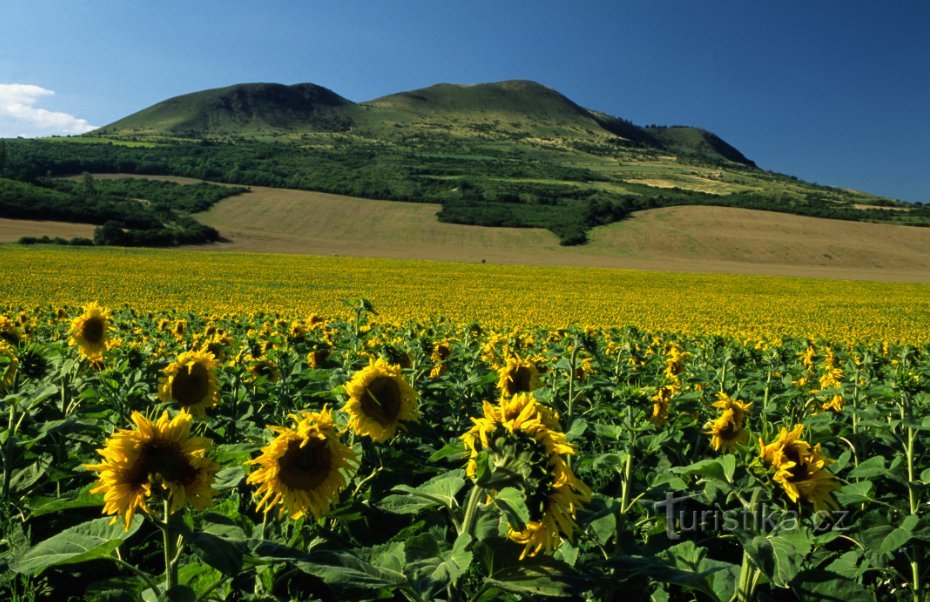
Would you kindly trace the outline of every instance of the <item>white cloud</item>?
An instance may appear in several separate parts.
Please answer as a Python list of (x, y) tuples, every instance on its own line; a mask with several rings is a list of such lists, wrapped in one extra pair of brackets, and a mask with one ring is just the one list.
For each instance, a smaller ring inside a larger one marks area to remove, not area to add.
[(36, 106), (42, 99), (54, 95), (53, 91), (31, 84), (0, 84), (0, 137), (34, 137), (58, 134), (80, 134), (96, 128), (85, 120), (66, 113), (51, 111)]

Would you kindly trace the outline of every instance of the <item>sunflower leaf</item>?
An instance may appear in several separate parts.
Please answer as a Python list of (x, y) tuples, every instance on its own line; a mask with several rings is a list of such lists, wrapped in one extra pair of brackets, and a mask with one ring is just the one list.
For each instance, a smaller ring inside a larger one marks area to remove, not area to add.
[(862, 462), (850, 471), (849, 477), (859, 479), (869, 478), (885, 474), (887, 470), (885, 466), (885, 458), (882, 456), (875, 456)]
[(526, 528), (526, 524), (530, 518), (524, 494), (519, 490), (513, 487), (506, 487), (499, 491), (493, 499), (493, 503), (497, 506), (506, 517), (512, 529), (516, 531), (521, 531)]
[(143, 522), (142, 516), (136, 514), (127, 531), (122, 521), (111, 524), (112, 519), (108, 517), (95, 519), (64, 530), (32, 547), (9, 564), (12, 571), (37, 576), (46, 569), (53, 566), (78, 563), (105, 557), (136, 532)]
[(378, 508), (396, 514), (415, 514), (427, 508), (441, 506), (451, 509), (455, 506), (455, 497), (465, 485), (464, 472), (459, 469), (436, 477), (417, 487), (412, 487), (405, 485), (398, 485), (391, 490), (398, 493), (387, 496), (378, 503)]

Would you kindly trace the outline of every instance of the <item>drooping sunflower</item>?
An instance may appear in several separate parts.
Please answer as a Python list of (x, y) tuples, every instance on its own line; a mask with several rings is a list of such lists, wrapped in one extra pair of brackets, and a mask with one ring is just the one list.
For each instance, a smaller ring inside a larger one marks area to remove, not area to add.
[(669, 409), (672, 397), (680, 391), (680, 387), (676, 384), (660, 386), (651, 399), (653, 405), (652, 412), (649, 419), (656, 427), (663, 427), (669, 418)]
[(803, 431), (803, 425), (799, 424), (789, 431), (783, 427), (775, 441), (767, 445), (760, 439), (760, 454), (763, 460), (774, 468), (773, 480), (781, 486), (792, 501), (804, 500), (812, 504), (815, 511), (839, 508), (830, 493), (840, 488), (840, 483), (826, 468), (831, 462), (822, 451), (819, 443), (814, 446), (799, 438)]
[(717, 392), (717, 401), (711, 405), (720, 409), (721, 413), (716, 420), (709, 422), (705, 427), (705, 434), (710, 435), (712, 448), (721, 453), (728, 453), (732, 451), (739, 445), (748, 441), (749, 434), (744, 427), (745, 418), (750, 410), (752, 404), (729, 397), (725, 392)]
[(511, 485), (523, 491), (530, 514), (529, 519), (521, 530), (509, 528), (508, 538), (524, 547), (520, 558), (531, 557), (541, 552), (552, 553), (559, 545), (563, 536), (571, 540), (574, 534), (576, 509), (591, 498), (591, 490), (574, 475), (566, 461), (566, 456), (576, 453), (559, 427), (557, 412), (537, 402), (532, 394), (519, 393), (508, 399), (500, 399), (496, 405), (485, 401), (483, 417), (472, 419), (473, 427), (461, 437), (470, 454), (465, 472), (474, 479), (476, 475), (478, 454), (483, 451), (488, 453), (493, 465), (512, 477)]
[(737, 448), (737, 446), (748, 441), (749, 436), (748, 432), (743, 427), (742, 421), (738, 419), (736, 413), (731, 409), (724, 409), (716, 419), (705, 425), (705, 434), (710, 435), (711, 439), (711, 447), (716, 451), (723, 453), (729, 453)]
[(262, 454), (248, 463), (260, 466), (247, 477), (247, 483), (256, 485), (257, 510), (268, 512), (277, 505), (279, 517), (286, 515), (294, 520), (310, 513), (317, 519), (324, 515), (346, 486), (349, 473), (357, 467), (357, 454), (341, 442), (332, 419), (332, 412), (324, 408), (319, 412), (303, 412), (300, 416), (290, 415), (296, 423), (295, 429), (273, 426), (268, 427), (277, 434), (272, 442), (262, 449)]
[(444, 374), (447, 368), (446, 360), (451, 356), (452, 352), (451, 345), (447, 342), (436, 343), (433, 348), (431, 356), (431, 359), (434, 363), (429, 375), (433, 379), (438, 378)]
[(539, 387), (539, 372), (534, 362), (516, 357), (510, 357), (499, 371), (500, 378), (497, 384), (504, 397), (510, 397), (518, 393), (528, 393)]
[(12, 385), (18, 369), (19, 361), (12, 347), (0, 338), (0, 391), (3, 391)]
[(402, 374), (400, 366), (391, 364), (380, 358), (371, 363), (368, 367), (356, 372), (350, 382), (345, 385), (349, 398), (343, 409), (349, 416), (349, 427), (358, 434), (371, 437), (374, 442), (383, 442), (393, 437), (403, 421), (418, 421), (417, 395)]
[(69, 344), (78, 347), (82, 357), (94, 361), (99, 360), (107, 349), (108, 337), (108, 331), (110, 327), (111, 317), (109, 310), (99, 306), (95, 301), (83, 307), (84, 313), (72, 321)]
[(216, 407), (220, 400), (218, 378), (216, 374), (218, 363), (212, 353), (205, 351), (188, 351), (180, 354), (176, 360), (164, 369), (165, 376), (161, 381), (159, 389), (159, 398), (166, 403), (176, 402), (183, 409), (194, 415), (205, 416), (205, 409)]
[(166, 411), (154, 422), (137, 412), (132, 413), (132, 420), (136, 426), (135, 430), (120, 429), (108, 438), (104, 447), (97, 452), (105, 459), (99, 465), (84, 464), (85, 468), (99, 473), (98, 483), (90, 493), (104, 493), (104, 514), (115, 514), (114, 523), (122, 514), (127, 530), (137, 509), (149, 512), (147, 501), (153, 494), (153, 490), (161, 492), (169, 501), (169, 512), (175, 512), (188, 503), (195, 508), (205, 508), (215, 493), (211, 485), (220, 466), (206, 456), (213, 444), (208, 438), (190, 436), (192, 415), (182, 411), (172, 419)]

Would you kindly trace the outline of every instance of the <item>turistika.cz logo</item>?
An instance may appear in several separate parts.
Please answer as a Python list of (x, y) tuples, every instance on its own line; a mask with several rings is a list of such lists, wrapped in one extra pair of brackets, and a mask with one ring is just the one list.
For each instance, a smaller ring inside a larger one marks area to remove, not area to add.
[[(687, 495), (677, 497), (669, 491), (664, 501), (653, 503), (654, 510), (664, 509), (667, 538), (674, 540), (681, 540), (681, 533), (696, 532), (736, 532), (745, 531), (773, 533), (800, 529), (801, 524), (801, 516), (798, 512), (760, 503), (752, 510), (745, 508), (724, 509), (716, 508), (687, 508), (685, 503), (693, 498)], [(815, 532), (822, 533), (828, 531), (846, 531), (849, 527), (849, 510), (820, 510), (811, 515)]]

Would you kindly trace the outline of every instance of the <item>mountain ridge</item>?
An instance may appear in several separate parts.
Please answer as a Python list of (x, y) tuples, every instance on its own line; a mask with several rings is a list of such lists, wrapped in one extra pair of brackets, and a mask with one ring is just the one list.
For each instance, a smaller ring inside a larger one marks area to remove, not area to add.
[[(327, 88), (314, 84), (243, 83), (193, 92), (166, 99), (87, 134), (91, 136), (163, 136), (200, 137), (307, 132), (334, 132), (358, 129), (392, 137), (384, 122), (398, 125), (436, 125), (434, 121), (466, 116), (475, 126), (497, 127), (505, 131), (522, 131), (549, 136), (607, 139), (617, 137), (627, 142), (714, 160), (723, 160), (750, 166), (756, 165), (728, 143), (706, 130), (684, 126), (692, 135), (675, 137), (673, 146), (665, 146), (664, 137), (622, 118), (585, 108), (555, 89), (531, 80), (515, 79), (489, 83), (465, 84), (440, 83), (422, 88), (399, 92), (356, 103)], [(521, 119), (527, 122), (506, 120)]]

